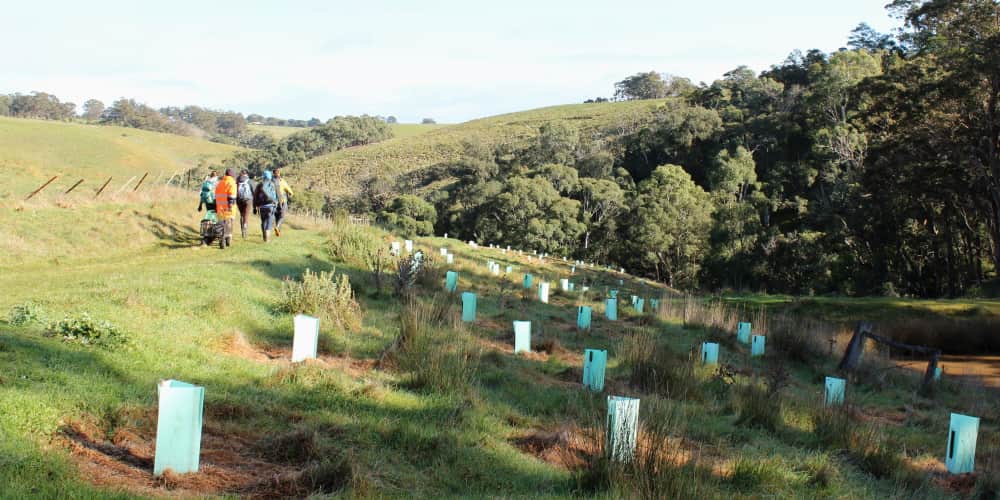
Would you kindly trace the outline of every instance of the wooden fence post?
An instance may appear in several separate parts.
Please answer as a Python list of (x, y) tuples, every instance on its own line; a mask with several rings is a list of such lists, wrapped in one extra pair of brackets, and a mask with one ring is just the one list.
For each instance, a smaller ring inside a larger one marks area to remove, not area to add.
[(53, 182), (60, 176), (56, 175), (26, 197), (25, 201), (29, 200), (35, 196), (43, 190)]
[(110, 183), (112, 181), (113, 177), (109, 177), (109, 178), (99, 189), (96, 193), (95, 195), (95, 199), (98, 198), (105, 189)]
[(68, 194), (70, 193), (76, 188), (84, 182), (84, 179), (81, 179), (76, 183), (63, 194)]
[(133, 192), (136, 192), (143, 183), (148, 176), (150, 172), (146, 172), (142, 177), (133, 190)]

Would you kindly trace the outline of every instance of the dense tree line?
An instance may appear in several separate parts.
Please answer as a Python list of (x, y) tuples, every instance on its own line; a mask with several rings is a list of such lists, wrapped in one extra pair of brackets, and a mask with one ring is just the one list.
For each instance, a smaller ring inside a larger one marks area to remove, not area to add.
[(595, 144), (564, 123), (545, 125), (532, 145), (486, 151), (469, 144), (464, 160), (437, 168), (457, 180), (427, 196), (433, 212), (410, 198), (394, 200), (375, 181), (362, 192), (366, 207), (401, 225), (433, 221), (435, 232), (622, 266), (679, 287), (711, 289), (733, 288), (779, 292), (953, 296), (985, 290), (1000, 268), (1000, 19), (1000, 7), (992, 0), (940, 1), (895, 0), (889, 7), (906, 22), (898, 34), (882, 34), (862, 24), (852, 34), (849, 47), (830, 54), (816, 51), (796, 52), (761, 75), (741, 66), (714, 83), (695, 86), (684, 79), (643, 72), (616, 84), (617, 99), (668, 98), (655, 120), (614, 141)]
[(16, 93), (7, 95), (0, 94), (0, 116), (54, 120), (68, 120), (75, 117), (76, 104), (69, 102), (61, 102), (56, 96), (43, 92), (33, 92), (29, 94)]
[(392, 129), (384, 120), (369, 116), (338, 116), (321, 125), (309, 128), (286, 137), (278, 141), (273, 141), (261, 149), (240, 151), (226, 161), (227, 165), (248, 169), (255, 175), (260, 175), (263, 171), (299, 165), (312, 158), (345, 148), (363, 145), (387, 139), (392, 137)]

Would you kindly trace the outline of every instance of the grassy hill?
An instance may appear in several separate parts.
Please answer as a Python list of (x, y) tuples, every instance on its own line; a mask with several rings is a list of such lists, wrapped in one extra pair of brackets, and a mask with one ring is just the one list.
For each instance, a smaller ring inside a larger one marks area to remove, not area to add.
[[(507, 253), (440, 238), (418, 238), (415, 244), (432, 258), (410, 302), (393, 296), (391, 277), (385, 277), (380, 294), (362, 258), (365, 248), (385, 247), (398, 237), (384, 231), (296, 220), (276, 242), (240, 241), (229, 251), (197, 247), (196, 220), (183, 193), (155, 204), (140, 199), (60, 211), (59, 227), (91, 222), (92, 230), (65, 234), (79, 249), (56, 260), (0, 261), (0, 313), (22, 305), (49, 320), (87, 315), (114, 323), (129, 339), (117, 348), (89, 347), (44, 334), (46, 320), (0, 326), (0, 496), (101, 497), (232, 495), (301, 496), (320, 491), (351, 496), (549, 496), (750, 498), (754, 497), (947, 498), (972, 490), (976, 478), (953, 481), (941, 468), (949, 410), (981, 416), (979, 465), (1000, 450), (1000, 400), (947, 377), (933, 395), (918, 395), (913, 374), (883, 373), (876, 363), (850, 382), (848, 413), (827, 413), (820, 404), (823, 377), (835, 372), (830, 356), (797, 361), (779, 348), (779, 324), (752, 310), (716, 310), (685, 303), (657, 285), (615, 273)], [(170, 377), (206, 387), (201, 474), (154, 479), (150, 472), (156, 425), (156, 383)], [(300, 277), (307, 269), (347, 274), (360, 306), (360, 323), (333, 323), (346, 309), (324, 319), (319, 360), (291, 364), (292, 315), (284, 309), (283, 279)], [(605, 395), (641, 397), (640, 461), (623, 470), (599, 460)], [(580, 387), (584, 348), (609, 349), (605, 394), (592, 394)], [(768, 355), (754, 359), (718, 324), (752, 318), (757, 332), (768, 334)], [(460, 299), (440, 292), (445, 268), (460, 272), (459, 290), (478, 293), (479, 312), (473, 326), (459, 322)], [(706, 338), (721, 342), (725, 372), (697, 364), (691, 354)], [(512, 320), (532, 320), (532, 353), (513, 355)], [(520, 285), (524, 272), (553, 283), (548, 305)], [(640, 314), (627, 305), (631, 294), (664, 300), (657, 312)], [(604, 298), (612, 287), (620, 291), (620, 321), (604, 320)], [(575, 329), (577, 306), (593, 307), (593, 330)], [(592, 287), (586, 293), (557, 291), (559, 277)], [(492, 276), (485, 261), (514, 266), (512, 276)], [(761, 391), (780, 377), (775, 368), (786, 373), (778, 397)], [(456, 253), (456, 264), (446, 267), (438, 256), (440, 246)], [(816, 322), (788, 325), (821, 335)], [(108, 243), (97, 248), (84, 240), (97, 235)]]
[[(0, 498), (133, 498), (155, 496), (303, 497), (318, 492), (346, 497), (843, 498), (961, 498), (1000, 487), (1000, 397), (961, 376), (961, 368), (945, 363), (945, 378), (929, 392), (918, 391), (918, 376), (871, 350), (848, 384), (846, 408), (834, 412), (822, 406), (824, 376), (836, 374), (836, 354), (830, 354), (828, 340), (843, 348), (847, 332), (833, 321), (901, 314), (902, 308), (963, 316), (970, 310), (997, 311), (997, 302), (859, 300), (734, 297), (729, 302), (678, 297), (672, 290), (628, 275), (489, 249), (441, 238), (416, 238), (416, 245), (430, 258), (404, 298), (395, 294), (397, 264), (384, 261), (378, 287), (369, 253), (402, 238), (384, 230), (293, 217), (282, 236), (266, 246), (256, 234), (226, 251), (199, 247), (194, 194), (174, 188), (158, 187), (94, 200), (89, 195), (47, 196), (26, 203), (8, 200), (0, 218), (0, 348)], [(8, 141), (3, 157), (33, 159), (3, 165), (10, 179), (35, 179), (41, 164), (66, 166), (65, 175), (129, 174), (135, 166), (185, 165), (224, 146), (126, 129), (5, 120), (0, 125), (20, 131), (22, 142)], [(158, 381), (171, 378), (201, 385), (207, 390), (200, 474), (152, 477)], [(603, 459), (606, 397), (612, 395), (641, 398), (638, 454), (630, 466), (614, 465)], [(949, 476), (942, 463), (951, 411), (982, 417), (975, 476)], [(288, 305), (316, 310), (323, 319), (318, 360), (290, 363), (294, 316)], [(591, 394), (581, 386), (584, 349), (608, 349), (605, 391)], [(357, 308), (329, 283), (295, 295), (287, 279), (298, 280), (309, 270), (348, 276)], [(478, 313), (474, 324), (460, 322), (461, 298), (442, 292), (446, 269), (459, 272), (458, 291), (477, 293)], [(756, 359), (732, 335), (738, 320), (752, 321), (755, 333), (767, 335), (767, 352)], [(64, 317), (63, 333), (120, 332), (127, 342), (95, 347), (49, 332)], [(532, 321), (532, 353), (513, 354), (514, 320)], [(698, 348), (706, 339), (720, 343), (722, 368), (698, 364)], [(521, 284), (524, 273), (553, 285), (548, 305)], [(603, 319), (609, 290), (619, 290), (619, 321)], [(576, 329), (579, 306), (593, 307), (593, 329)], [(393, 141), (420, 141), (468, 123)], [(445, 246), (457, 256), (454, 265), (444, 264), (437, 250)], [(496, 276), (486, 270), (489, 259), (513, 270)], [(632, 294), (648, 300), (642, 313), (629, 306)], [(558, 291), (560, 278), (573, 280), (578, 292)], [(496, 116), (494, 126), (510, 131), (520, 126)], [(556, 107), (530, 116), (566, 112)], [(148, 152), (131, 141), (150, 143)]]
[[(440, 124), (411, 124), (397, 123), (391, 125), (395, 137), (399, 138), (416, 136), (445, 126)], [(247, 125), (251, 131), (261, 132), (265, 132), (271, 135), (276, 139), (280, 139), (301, 131), (307, 130), (306, 128), (298, 127), (255, 125)]]
[(149, 171), (153, 180), (162, 176), (163, 183), (172, 174), (203, 164), (215, 164), (231, 154), (236, 148), (195, 138), (128, 128), (0, 117), (0, 171), (5, 172), (5, 181), (0, 187), (0, 202), (22, 198), (54, 175), (63, 175), (51, 188), (51, 192), (65, 191), (82, 177), (86, 182), (79, 188), (92, 194), (111, 176), (115, 177), (114, 186)]
[[(313, 159), (289, 174), (295, 181), (312, 189), (340, 195), (349, 194), (363, 177), (376, 173), (393, 176), (460, 158), (466, 142), (493, 146), (503, 143), (523, 144), (536, 137), (539, 127), (547, 122), (561, 120), (573, 124), (581, 130), (583, 137), (611, 135), (618, 127), (626, 128), (645, 121), (663, 101), (651, 100), (608, 103), (562, 105), (489, 117), (454, 125), (440, 125), (418, 135), (404, 134), (400, 128), (393, 139), (361, 147), (345, 149)], [(405, 125), (422, 131), (425, 125)]]

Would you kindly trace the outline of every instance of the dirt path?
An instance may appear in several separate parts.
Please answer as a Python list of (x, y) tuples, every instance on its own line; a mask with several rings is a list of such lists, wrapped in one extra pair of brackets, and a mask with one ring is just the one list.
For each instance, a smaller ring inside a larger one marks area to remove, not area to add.
[[(946, 377), (972, 382), (978, 382), (988, 387), (1000, 390), (1000, 355), (975, 356), (959, 355), (943, 355), (939, 363)], [(927, 364), (926, 360), (898, 360), (899, 365), (921, 372), (926, 369)]]

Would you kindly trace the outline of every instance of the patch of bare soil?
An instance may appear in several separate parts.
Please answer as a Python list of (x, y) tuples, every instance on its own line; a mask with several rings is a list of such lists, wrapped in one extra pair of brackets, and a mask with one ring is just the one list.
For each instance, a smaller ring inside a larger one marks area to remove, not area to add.
[[(262, 457), (255, 447), (259, 440), (252, 436), (224, 432), (217, 426), (207, 422), (203, 429), (199, 472), (189, 474), (175, 474), (168, 470), (160, 477), (153, 477), (153, 466), (155, 453), (155, 429), (149, 429), (153, 424), (139, 428), (119, 427), (109, 438), (100, 427), (91, 422), (75, 420), (63, 424), (53, 443), (68, 450), (81, 475), (95, 485), (113, 490), (122, 490), (139, 495), (189, 497), (225, 494), (233, 494), (249, 498), (302, 497), (330, 485), (317, 484), (313, 468), (270, 461)], [(341, 478), (341, 484), (346, 484), (350, 477)]]
[[(939, 361), (939, 365), (942, 369), (945, 377), (975, 384), (1000, 391), (1000, 355), (942, 355)], [(927, 360), (896, 360), (897, 365), (922, 373), (927, 369)]]
[(537, 457), (541, 460), (568, 470), (579, 469), (588, 463), (588, 457), (594, 456), (601, 451), (597, 441), (597, 437), (576, 426), (565, 425), (552, 431), (537, 430), (511, 439), (511, 443), (523, 451)]
[[(242, 332), (235, 331), (222, 347), (223, 351), (230, 355), (263, 363), (269, 363), (279, 365), (291, 365), (291, 346), (285, 347), (261, 347), (250, 342)], [(315, 359), (305, 361), (305, 363), (318, 365), (327, 368), (335, 368), (355, 378), (363, 376), (375, 368), (377, 361), (373, 359), (355, 359), (345, 355), (337, 356), (322, 354)]]

